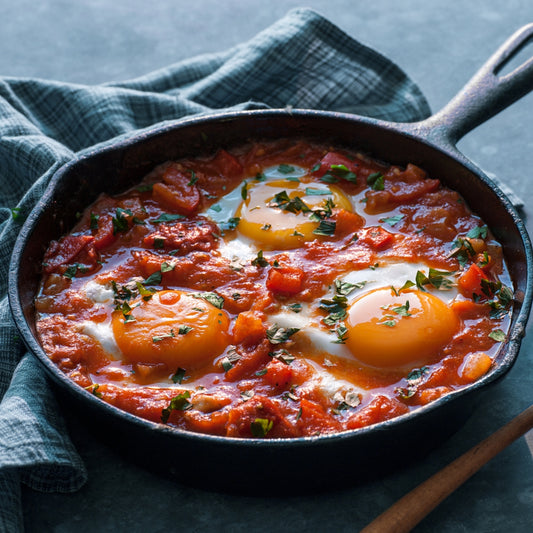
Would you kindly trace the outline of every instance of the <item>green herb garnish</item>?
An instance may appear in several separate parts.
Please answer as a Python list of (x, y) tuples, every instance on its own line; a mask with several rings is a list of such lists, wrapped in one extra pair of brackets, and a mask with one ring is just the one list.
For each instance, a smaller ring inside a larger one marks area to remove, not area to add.
[(183, 411), (187, 410), (192, 408), (192, 404), (188, 401), (190, 397), (190, 391), (184, 391), (171, 399), (169, 406), (163, 409), (161, 415), (161, 421), (166, 424), (172, 411), (176, 410)]
[(250, 425), (251, 432), (254, 437), (259, 438), (264, 438), (273, 427), (273, 421), (268, 419), (260, 418), (256, 418)]
[(380, 191), (384, 190), (384, 177), (382, 173), (380, 172), (376, 172), (371, 174), (367, 177), (367, 184), (371, 189), (376, 191)]
[(284, 328), (276, 324), (274, 324), (267, 329), (266, 334), (267, 338), (271, 344), (280, 344), (289, 340), (292, 335), (299, 331), (299, 328)]

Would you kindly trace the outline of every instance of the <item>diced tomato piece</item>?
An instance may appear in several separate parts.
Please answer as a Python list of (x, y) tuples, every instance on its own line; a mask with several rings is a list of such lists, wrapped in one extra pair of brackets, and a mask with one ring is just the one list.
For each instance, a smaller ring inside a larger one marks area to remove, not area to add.
[(144, 236), (143, 243), (146, 247), (158, 249), (172, 250), (177, 255), (185, 255), (193, 251), (202, 251), (206, 252), (212, 249), (215, 245), (215, 236), (219, 230), (216, 224), (206, 219), (197, 219), (190, 221), (179, 222), (172, 225), (161, 224), (156, 231)]
[(265, 335), (266, 329), (260, 313), (250, 311), (246, 311), (239, 314), (236, 319), (233, 330), (233, 340), (234, 344), (240, 344), (251, 345), (260, 341)]
[(215, 435), (226, 435), (226, 427), (229, 415), (229, 411), (226, 410), (209, 413), (203, 413), (193, 409), (183, 413), (183, 418), (186, 424), (187, 429), (201, 433)]
[(321, 177), (328, 172), (334, 170), (336, 166), (344, 167), (357, 175), (357, 171), (359, 167), (359, 163), (351, 159), (344, 155), (337, 152), (329, 152), (321, 159), (319, 168), (312, 173), (314, 176)]
[(357, 172), (359, 169), (359, 162), (337, 152), (328, 152), (320, 161), (320, 166), (313, 172), (313, 176), (321, 177), (328, 172), (330, 172), (342, 179), (342, 170), (340, 173), (338, 169), (336, 174), (336, 168), (347, 169), (348, 171), (353, 172), (357, 177)]
[(276, 359), (272, 359), (266, 367), (267, 371), (262, 377), (263, 381), (267, 383), (273, 388), (279, 391), (286, 389), (292, 384), (292, 370), (289, 365)]
[(464, 361), (459, 375), (467, 382), (473, 382), (477, 380), (482, 376), (486, 374), (492, 365), (492, 359), (484, 352), (477, 352), (467, 355)]
[(231, 369), (226, 372), (226, 380), (232, 382), (240, 380), (246, 377), (251, 377), (265, 365), (270, 359), (268, 353), (271, 345), (266, 340), (251, 349), (241, 350), (240, 358)]
[(172, 164), (165, 171), (163, 175), (163, 183), (154, 183), (152, 193), (154, 199), (163, 203), (179, 214), (190, 215), (194, 213), (198, 207), (200, 202), (200, 194), (198, 188), (194, 185), (192, 172), (185, 170), (180, 165)]
[(217, 153), (215, 157), (212, 162), (215, 167), (220, 173), (225, 176), (232, 177), (240, 176), (243, 171), (243, 167), (236, 158), (225, 150), (221, 149)]
[(369, 227), (364, 228), (359, 232), (357, 241), (368, 245), (375, 250), (382, 250), (392, 245), (394, 241), (394, 235), (380, 226)]
[(100, 250), (112, 244), (116, 240), (116, 236), (114, 233), (113, 224), (111, 215), (101, 215), (98, 220), (98, 228), (94, 236), (94, 242), (96, 249)]
[(476, 264), (474, 263), (458, 278), (458, 286), (459, 290), (464, 297), (473, 298), (474, 293), (478, 296), (483, 296), (482, 280), (488, 280), (486, 273)]
[(411, 202), (419, 198), (428, 193), (435, 191), (440, 185), (440, 181), (436, 179), (424, 179), (426, 180), (407, 183), (405, 182), (398, 182), (397, 184), (393, 184), (388, 190), (391, 194), (392, 200), (396, 203), (406, 203)]
[(420, 181), (425, 179), (427, 174), (424, 170), (417, 166), (413, 164), (409, 163), (403, 172), (400, 174), (403, 182), (411, 183), (416, 181)]
[(280, 294), (297, 294), (302, 290), (304, 277), (304, 271), (297, 267), (288, 265), (275, 268), (271, 268), (269, 271), (266, 283), (268, 290)]
[[(265, 396), (255, 395), (253, 398), (231, 410), (229, 415), (227, 427), (227, 436), (240, 437), (264, 437), (271, 438), (296, 436), (296, 430), (292, 424), (287, 420), (276, 401)], [(251, 425), (259, 421), (267, 420), (273, 423), (265, 435), (253, 434)]]
[(68, 235), (57, 241), (53, 241), (46, 252), (43, 262), (43, 268), (46, 273), (51, 273), (55, 271), (61, 266), (71, 264), (82, 252), (88, 246), (93, 243), (94, 237), (90, 235)]
[(305, 436), (322, 433), (327, 433), (333, 431), (338, 431), (342, 428), (340, 422), (331, 415), (327, 413), (321, 405), (306, 399), (301, 399), (300, 404), (300, 415), (297, 424)]
[(364, 219), (359, 215), (343, 209), (338, 209), (334, 215), (334, 219), (336, 223), (335, 232), (335, 236), (343, 236), (354, 232), (361, 228), (364, 224)]
[(398, 401), (382, 395), (374, 397), (370, 404), (356, 412), (348, 420), (346, 425), (348, 429), (353, 429), (367, 426), (399, 416), (408, 412), (408, 407), (404, 404)]

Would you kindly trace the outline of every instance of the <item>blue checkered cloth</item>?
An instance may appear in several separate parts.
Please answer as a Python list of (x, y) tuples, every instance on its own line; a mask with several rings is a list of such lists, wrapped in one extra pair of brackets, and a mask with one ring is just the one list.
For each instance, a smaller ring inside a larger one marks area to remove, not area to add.
[(224, 52), (197, 57), (127, 82), (85, 86), (33, 79), (0, 78), (0, 438), (0, 531), (22, 531), (21, 482), (39, 491), (75, 492), (86, 480), (87, 475), (82, 461), (69, 439), (61, 414), (39, 362), (25, 351), (11, 318), (6, 295), (9, 258), (22, 222), (42, 195), (51, 177), (58, 168), (95, 144), (112, 142), (118, 137), (189, 115), (235, 109), (292, 107), (334, 110), (405, 122), (423, 119), (431, 113), (418, 87), (396, 66), (380, 54), (357, 42), (310, 9), (296, 9), (249, 41)]

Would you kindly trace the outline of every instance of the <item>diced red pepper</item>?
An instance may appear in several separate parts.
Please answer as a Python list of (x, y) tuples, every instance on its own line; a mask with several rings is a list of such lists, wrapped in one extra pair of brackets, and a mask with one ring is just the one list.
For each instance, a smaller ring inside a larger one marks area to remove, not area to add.
[(96, 249), (100, 250), (112, 244), (116, 240), (116, 236), (114, 233), (113, 224), (111, 215), (101, 215), (98, 220), (98, 228), (94, 236), (94, 242)]
[(297, 267), (288, 265), (270, 269), (266, 283), (267, 289), (275, 293), (282, 294), (297, 294), (303, 289), (304, 271)]
[(225, 176), (232, 177), (240, 176), (243, 171), (243, 167), (235, 157), (226, 151), (222, 149), (217, 152), (215, 157), (212, 162), (215, 167), (221, 174)]
[(306, 399), (301, 399), (300, 404), (300, 415), (297, 424), (305, 435), (311, 435), (321, 433), (325, 433), (333, 431), (337, 431), (341, 429), (341, 424), (331, 415), (327, 413), (321, 405)]
[(266, 329), (262, 319), (261, 314), (253, 311), (246, 311), (239, 314), (236, 319), (233, 330), (233, 340), (234, 344), (240, 344), (251, 345), (260, 341), (265, 335)]
[(335, 236), (342, 236), (347, 235), (353, 233), (361, 228), (364, 224), (364, 220), (361, 216), (356, 213), (353, 213), (344, 209), (339, 209), (334, 215), (334, 219), (336, 223), (335, 232)]
[(179, 214), (190, 215), (194, 213), (198, 207), (200, 202), (200, 194), (198, 189), (194, 184), (193, 173), (182, 168), (181, 165), (173, 164), (166, 169), (163, 175), (163, 183), (154, 183), (152, 195), (156, 201), (160, 201)]
[(292, 371), (289, 365), (277, 359), (273, 359), (266, 367), (267, 371), (262, 378), (264, 382), (268, 383), (275, 390), (279, 391), (287, 389), (292, 384)]
[(394, 239), (394, 235), (380, 226), (369, 227), (364, 228), (359, 232), (357, 241), (368, 245), (375, 250), (382, 250), (393, 244)]
[(473, 263), (458, 279), (458, 286), (459, 290), (464, 297), (472, 298), (475, 293), (478, 296), (483, 296), (482, 284), (482, 280), (489, 280), (485, 273), (477, 264)]
[(399, 416), (408, 412), (408, 407), (404, 404), (398, 401), (382, 395), (374, 397), (370, 404), (354, 413), (347, 422), (346, 426), (349, 430), (367, 426), (373, 424)]
[(83, 250), (93, 243), (94, 237), (90, 235), (68, 235), (57, 241), (53, 241), (46, 252), (43, 262), (44, 270), (47, 273), (55, 272), (59, 267), (73, 263), (76, 258), (81, 254)]
[(329, 172), (337, 166), (341, 166), (345, 167), (350, 171), (356, 174), (359, 166), (359, 164), (351, 159), (337, 152), (329, 152), (321, 159), (319, 168), (312, 173), (314, 176), (321, 177), (328, 172)]

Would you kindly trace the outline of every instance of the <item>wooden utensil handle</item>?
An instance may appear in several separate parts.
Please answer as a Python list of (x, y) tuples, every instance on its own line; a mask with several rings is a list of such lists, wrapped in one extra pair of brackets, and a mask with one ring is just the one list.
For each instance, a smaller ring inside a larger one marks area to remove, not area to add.
[(532, 405), (507, 424), (465, 453), (404, 496), (367, 526), (359, 533), (407, 533), (449, 495), (491, 459), (515, 440), (533, 427), (533, 407)]

